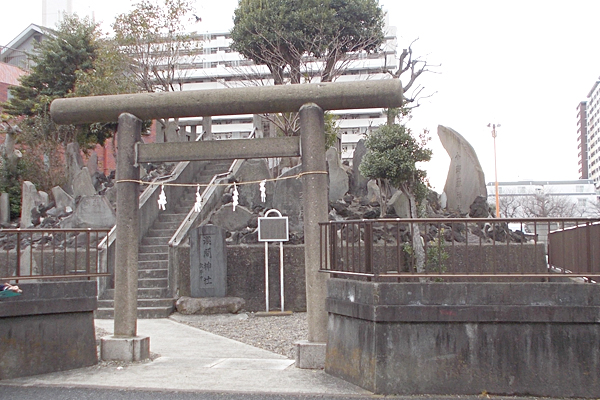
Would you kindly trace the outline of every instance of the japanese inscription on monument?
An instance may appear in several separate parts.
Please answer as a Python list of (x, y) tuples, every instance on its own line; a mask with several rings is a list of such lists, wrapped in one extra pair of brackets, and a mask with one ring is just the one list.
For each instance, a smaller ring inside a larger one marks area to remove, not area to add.
[(193, 230), (190, 235), (190, 287), (192, 297), (222, 297), (226, 295), (226, 268), (225, 241), (224, 232), (218, 227), (211, 225), (206, 225)]

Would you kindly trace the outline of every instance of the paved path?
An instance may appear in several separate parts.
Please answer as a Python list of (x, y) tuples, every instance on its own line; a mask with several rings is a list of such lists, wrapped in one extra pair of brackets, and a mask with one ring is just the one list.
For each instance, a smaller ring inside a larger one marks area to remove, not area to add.
[[(159, 356), (153, 361), (128, 364), (120, 369), (115, 365), (103, 365), (18, 379), (1, 381), (0, 385), (37, 385), (109, 388), (130, 388), (159, 390), (205, 391), (209, 392), (347, 395), (370, 395), (371, 393), (344, 381), (328, 375), (321, 371), (296, 369), (292, 361), (283, 356), (194, 328), (168, 319), (138, 320), (138, 334), (150, 336), (150, 350)], [(113, 320), (96, 320), (96, 326), (113, 333)]]

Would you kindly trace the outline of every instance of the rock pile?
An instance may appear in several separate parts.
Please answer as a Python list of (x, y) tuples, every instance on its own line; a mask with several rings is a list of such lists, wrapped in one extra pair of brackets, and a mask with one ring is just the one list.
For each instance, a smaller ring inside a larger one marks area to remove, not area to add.
[[(289, 218), (289, 244), (303, 244), (302, 185), (301, 179), (284, 179), (299, 174), (303, 170), (300, 165), (286, 171), (275, 182), (273, 190), (268, 192), (267, 201), (261, 204), (258, 185), (242, 185), (241, 183), (271, 178), (265, 163), (260, 169), (255, 165), (243, 175), (235, 178), (240, 195), (239, 204), (233, 212), (232, 197), (233, 185), (227, 189), (222, 199), (222, 206), (213, 213), (210, 222), (226, 230), (227, 244), (258, 244), (258, 218), (264, 216), (271, 206)], [(328, 153), (329, 187), (329, 221), (375, 219), (381, 217), (379, 188), (374, 181), (370, 181), (361, 176), (359, 170), (336, 162), (337, 154), (333, 151)], [(497, 241), (526, 242), (527, 238), (523, 233), (510, 230), (507, 224), (486, 224), (443, 223), (439, 224), (429, 224), (420, 232), (425, 242), (437, 240), (441, 229), (445, 242), (464, 242), (474, 240), (486, 242)], [(487, 218), (491, 216), (486, 196), (477, 196), (466, 212), (444, 208), (445, 196), (430, 190), (424, 202), (422, 218)], [(410, 218), (408, 198), (400, 191), (394, 191), (390, 197), (385, 218)], [(399, 240), (410, 243), (411, 235), (407, 224), (399, 236), (382, 230), (376, 232), (376, 240), (390, 243)], [(354, 163), (360, 162), (362, 152), (356, 151)]]

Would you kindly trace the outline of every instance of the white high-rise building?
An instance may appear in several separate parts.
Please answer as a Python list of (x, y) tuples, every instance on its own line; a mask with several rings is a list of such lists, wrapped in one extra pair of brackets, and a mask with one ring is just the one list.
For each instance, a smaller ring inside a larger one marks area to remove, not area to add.
[(73, 7), (72, 0), (43, 0), (42, 5), (42, 26), (51, 28), (55, 28), (58, 23), (62, 20), (65, 14), (73, 14)]
[[(600, 193), (600, 79), (595, 82), (587, 97), (587, 101), (581, 102), (578, 108), (578, 114), (579, 154), (580, 158), (579, 163), (583, 164), (587, 162), (587, 173), (589, 178), (593, 180), (597, 192)], [(588, 178), (583, 175), (582, 178)]]
[[(232, 87), (272, 84), (268, 68), (263, 65), (255, 65), (252, 61), (243, 59), (241, 55), (230, 48), (232, 41), (229, 32), (214, 32), (197, 35), (198, 47), (202, 49), (198, 54), (190, 55), (180, 66), (179, 82), (183, 90), (218, 89)], [(380, 51), (375, 54), (359, 53), (349, 62), (345, 72), (335, 80), (341, 82), (358, 80), (389, 79), (393, 78), (387, 71), (394, 71), (398, 68), (396, 56), (396, 27), (388, 27), (384, 43)], [(341, 136), (342, 159), (351, 160), (357, 142), (367, 134), (387, 121), (382, 109), (353, 110), (334, 111)], [(266, 135), (270, 124), (251, 115), (212, 117), (212, 134), (215, 139), (247, 138), (253, 130), (257, 129)], [(201, 131), (201, 120), (179, 120), (190, 138)], [(315, 70), (319, 68), (318, 61), (314, 65)], [(310, 82), (319, 82), (318, 76)], [(275, 129), (271, 123), (269, 129)]]

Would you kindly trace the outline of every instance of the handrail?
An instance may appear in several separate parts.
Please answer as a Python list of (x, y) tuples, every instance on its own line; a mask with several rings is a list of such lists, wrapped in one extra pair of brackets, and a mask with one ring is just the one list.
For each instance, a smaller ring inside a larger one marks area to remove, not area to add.
[[(197, 221), (198, 217), (202, 212), (207, 200), (212, 196), (216, 189), (215, 183), (217, 180), (221, 181), (233, 174), (238, 170), (244, 160), (245, 159), (235, 159), (226, 173), (215, 174), (201, 195), (201, 206), (199, 211), (196, 211), (193, 206), (172, 237), (169, 241), (168, 246), (173, 247), (178, 246), (185, 237), (187, 237), (191, 228)], [(255, 128), (248, 137), (248, 139), (254, 138), (257, 129)]]

